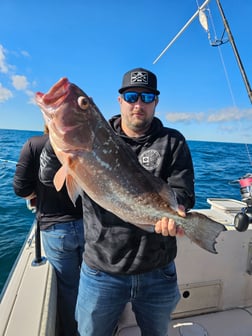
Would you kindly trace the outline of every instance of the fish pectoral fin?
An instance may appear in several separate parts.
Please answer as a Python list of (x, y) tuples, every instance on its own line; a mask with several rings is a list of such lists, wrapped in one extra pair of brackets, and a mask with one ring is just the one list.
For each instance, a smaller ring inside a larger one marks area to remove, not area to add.
[(81, 189), (77, 183), (71, 175), (67, 175), (66, 180), (66, 185), (68, 193), (69, 196), (74, 205), (76, 204), (76, 199), (77, 201), (78, 196), (82, 194), (82, 190)]
[(54, 177), (54, 184), (57, 191), (60, 191), (62, 188), (64, 184), (65, 181), (68, 194), (70, 198), (74, 205), (75, 205), (77, 199), (80, 194), (81, 196), (81, 192), (82, 192), (80, 188), (72, 176), (67, 173), (67, 166), (65, 165), (63, 165), (57, 172)]
[[(170, 208), (176, 211), (178, 210), (178, 206), (176, 198), (176, 195), (174, 191), (169, 185), (170, 184), (162, 184), (162, 187), (160, 191), (159, 190), (159, 195), (169, 204)], [(180, 215), (179, 211), (178, 214)], [(182, 214), (181, 210), (180, 211)]]
[(60, 191), (62, 188), (66, 179), (66, 175), (67, 175), (66, 171), (66, 167), (63, 165), (56, 173), (54, 177), (54, 181), (53, 179), (54, 185), (57, 191)]

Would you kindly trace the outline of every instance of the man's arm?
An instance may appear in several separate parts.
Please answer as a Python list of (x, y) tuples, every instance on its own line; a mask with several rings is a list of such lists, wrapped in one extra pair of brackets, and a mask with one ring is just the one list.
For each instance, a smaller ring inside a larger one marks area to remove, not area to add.
[(174, 156), (171, 169), (171, 173), (167, 180), (169, 184), (175, 192), (178, 203), (179, 204), (183, 205), (186, 210), (193, 208), (195, 201), (194, 178), (194, 171), (192, 159), (190, 151), (187, 144), (184, 139), (184, 142), (180, 142), (174, 154)]
[[(190, 151), (188, 146), (184, 137), (183, 136), (175, 142), (175, 144), (170, 168), (170, 173), (167, 181), (175, 193), (178, 204), (179, 204), (178, 215), (184, 217), (186, 216), (186, 211), (190, 209), (194, 206), (195, 202), (194, 179), (194, 171), (192, 159)], [(184, 233), (183, 229), (176, 226), (175, 220), (164, 217), (159, 220), (155, 225), (155, 232), (161, 234), (165, 236), (170, 236), (183, 235)]]

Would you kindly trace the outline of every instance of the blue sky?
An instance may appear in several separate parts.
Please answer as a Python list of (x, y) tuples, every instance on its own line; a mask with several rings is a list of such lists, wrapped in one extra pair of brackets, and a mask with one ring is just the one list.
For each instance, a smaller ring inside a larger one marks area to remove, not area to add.
[[(123, 74), (130, 69), (141, 66), (153, 71), (158, 76), (158, 87), (161, 92), (159, 105), (156, 110), (156, 114), (166, 126), (180, 130), (188, 140), (198, 140), (252, 143), (252, 107), (234, 56), (230, 43), (217, 47), (210, 46), (208, 37), (197, 17), (185, 31), (160, 59), (157, 63), (153, 64), (155, 59), (197, 10), (197, 5), (202, 5), (204, 0), (160, 0), (155, 2), (148, 0), (87, 0), (74, 0), (70, 1), (46, 0), (42, 2), (14, 0), (1, 0), (0, 5), (0, 128), (32, 130), (43, 130), (43, 121), (41, 112), (34, 102), (34, 93), (38, 91), (45, 92), (62, 77), (67, 77), (91, 96), (107, 119), (119, 112), (117, 97)], [(248, 78), (252, 81), (252, 0), (221, 0), (222, 5), (233, 35)], [(215, 0), (211, 0), (207, 9), (208, 20), (211, 40), (220, 39), (224, 30)]]

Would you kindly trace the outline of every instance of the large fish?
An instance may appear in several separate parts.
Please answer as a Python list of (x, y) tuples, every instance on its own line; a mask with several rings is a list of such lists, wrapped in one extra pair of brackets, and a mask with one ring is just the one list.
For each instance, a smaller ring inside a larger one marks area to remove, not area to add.
[(116, 135), (104, 118), (95, 103), (77, 86), (69, 82), (67, 78), (62, 78), (45, 94), (38, 92), (34, 98), (41, 109), (49, 129), (50, 140), (56, 154), (62, 166), (55, 176), (54, 183), (59, 191), (65, 181), (70, 198), (74, 202), (83, 189), (86, 194), (103, 208), (113, 213), (125, 221), (145, 229), (154, 231), (154, 224), (163, 217), (173, 218), (184, 230), (185, 234), (198, 245), (212, 253), (217, 253), (215, 247), (216, 239), (222, 231), (226, 230), (224, 226), (197, 212), (189, 212), (185, 218), (179, 215), (178, 205), (171, 187), (161, 179), (156, 177), (142, 167), (133, 151), (121, 138)]

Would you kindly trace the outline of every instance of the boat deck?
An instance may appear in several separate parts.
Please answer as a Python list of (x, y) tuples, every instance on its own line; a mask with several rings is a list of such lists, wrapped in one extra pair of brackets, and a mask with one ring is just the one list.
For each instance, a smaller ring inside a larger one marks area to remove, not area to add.
[(15, 336), (20, 335), (33, 336), (54, 336), (56, 327), (56, 296), (57, 294), (55, 273), (48, 262), (42, 263), (38, 266), (34, 266), (35, 254), (35, 228), (34, 225), (20, 253), (7, 282), (7, 286), (3, 291), (3, 295), (0, 304), (0, 336)]
[[(220, 234), (216, 247), (218, 254), (212, 254), (202, 249), (190, 241), (186, 236), (178, 238), (178, 254), (176, 260), (178, 278), (181, 295), (181, 299), (173, 315), (169, 328), (169, 336), (252, 336), (252, 225), (244, 232), (239, 232), (235, 230), (233, 223), (234, 215), (247, 205), (238, 201), (227, 199), (209, 199), (210, 209), (196, 210), (226, 225), (227, 230)], [(23, 335), (30, 336), (55, 336), (56, 304), (56, 283), (54, 273), (48, 262), (40, 266), (33, 267), (32, 263), (35, 257), (34, 234), (34, 229), (28, 237), (0, 303), (0, 336), (9, 336)], [(132, 305), (128, 304), (119, 322), (116, 336), (139, 336), (140, 332), (131, 309)]]
[[(247, 204), (234, 200), (217, 198), (208, 200), (212, 208), (198, 211), (225, 225), (228, 230), (220, 234), (216, 246), (217, 254), (212, 254), (202, 249), (193, 243), (186, 237), (178, 237), (178, 254), (176, 260), (178, 278), (181, 295), (181, 299), (172, 317), (169, 329), (169, 336), (252, 336), (252, 225), (250, 224), (248, 230), (244, 232), (238, 232), (234, 227), (233, 222), (235, 214)], [(120, 321), (117, 336), (141, 336), (129, 304)]]

